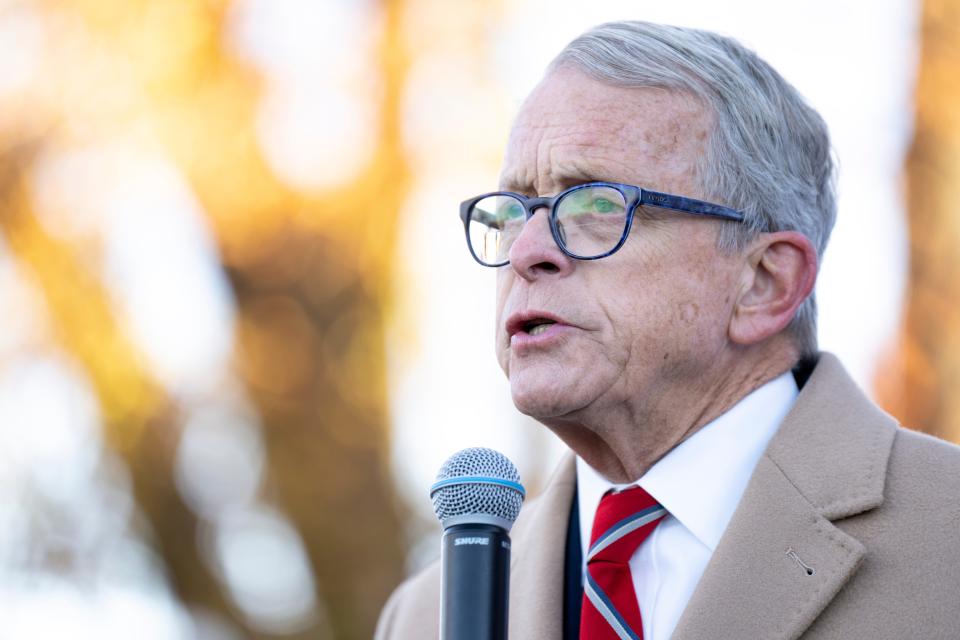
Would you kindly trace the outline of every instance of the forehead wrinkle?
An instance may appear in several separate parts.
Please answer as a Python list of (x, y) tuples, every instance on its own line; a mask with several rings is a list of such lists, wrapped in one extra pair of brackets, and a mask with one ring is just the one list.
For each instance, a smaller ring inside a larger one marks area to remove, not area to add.
[[(574, 160), (565, 162), (552, 164), (542, 183), (541, 195), (554, 195), (557, 192), (583, 183), (601, 181), (610, 181), (607, 171), (581, 160)], [(550, 191), (544, 194), (543, 191)]]
[(627, 154), (618, 149), (610, 149), (601, 145), (584, 144), (554, 147), (548, 167), (548, 184), (565, 188), (586, 182), (599, 181), (630, 183), (637, 175), (636, 167), (630, 163), (630, 159)]
[(532, 164), (532, 168), (530, 162), (524, 161), (518, 162), (514, 157), (508, 157), (502, 166), (499, 178), (499, 190), (511, 191), (524, 194), (532, 194), (536, 171), (536, 160)]
[(650, 172), (660, 176), (666, 168), (668, 173), (688, 174), (692, 168), (685, 162), (678, 162), (684, 154), (678, 153), (691, 145), (689, 138), (696, 130), (699, 123), (690, 121), (690, 111), (677, 114), (661, 114), (648, 118), (640, 114), (616, 114), (623, 117), (585, 118), (579, 115), (562, 128), (563, 136), (544, 136), (538, 140), (540, 147), (538, 155), (538, 191), (555, 186), (568, 186), (572, 181), (603, 180), (630, 183), (644, 182)]
[[(544, 135), (544, 123), (531, 122), (524, 109), (520, 113), (512, 128), (507, 147), (507, 151), (499, 178), (500, 189), (523, 193), (528, 195), (534, 193), (534, 187), (538, 173), (538, 160), (537, 153), (530, 154), (531, 149), (539, 149)], [(516, 157), (519, 148), (521, 157)]]
[(575, 185), (591, 181), (610, 180), (610, 159), (618, 154), (617, 148), (610, 146), (604, 135), (598, 135), (597, 131), (583, 125), (582, 119), (578, 119), (570, 126), (558, 128), (560, 135), (541, 138), (537, 152), (539, 173), (536, 173), (534, 186), (539, 195), (550, 195)]

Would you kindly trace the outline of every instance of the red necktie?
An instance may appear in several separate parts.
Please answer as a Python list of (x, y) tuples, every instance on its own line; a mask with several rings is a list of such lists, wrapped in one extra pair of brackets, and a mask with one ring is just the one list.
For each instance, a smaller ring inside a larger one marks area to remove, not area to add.
[(594, 521), (588, 554), (581, 615), (580, 640), (642, 640), (643, 632), (640, 612), (628, 562), (634, 552), (665, 515), (666, 511), (642, 488), (632, 487), (618, 493), (608, 493), (601, 499)]

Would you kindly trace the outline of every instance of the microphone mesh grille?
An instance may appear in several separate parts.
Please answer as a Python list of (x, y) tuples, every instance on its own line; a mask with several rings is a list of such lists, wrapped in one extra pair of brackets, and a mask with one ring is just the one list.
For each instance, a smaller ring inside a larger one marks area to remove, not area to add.
[[(514, 523), (519, 513), (523, 499), (520, 492), (509, 487), (484, 484), (450, 484), (435, 491), (432, 498), (434, 510), (441, 522), (452, 517), (479, 514), (494, 516)], [(454, 454), (441, 467), (436, 478), (438, 482), (463, 476), (486, 476), (519, 483), (519, 474), (514, 464), (500, 452), (486, 448), (468, 448)]]

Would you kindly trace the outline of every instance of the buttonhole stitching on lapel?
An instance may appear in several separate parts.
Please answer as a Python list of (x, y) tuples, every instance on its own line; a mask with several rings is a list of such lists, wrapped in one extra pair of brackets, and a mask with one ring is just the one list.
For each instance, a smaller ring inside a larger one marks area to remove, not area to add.
[(802, 561), (799, 556), (792, 548), (788, 548), (785, 553), (785, 555), (795, 562), (805, 573), (808, 576), (813, 576), (815, 572), (814, 568), (813, 568)]

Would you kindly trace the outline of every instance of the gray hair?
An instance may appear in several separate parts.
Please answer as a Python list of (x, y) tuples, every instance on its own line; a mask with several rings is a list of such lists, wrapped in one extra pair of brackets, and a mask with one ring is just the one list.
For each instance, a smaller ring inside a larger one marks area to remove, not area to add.
[[(826, 123), (769, 64), (735, 40), (705, 31), (634, 21), (621, 21), (596, 26), (570, 43), (552, 62), (550, 69), (571, 64), (597, 79), (619, 86), (660, 88), (688, 93), (711, 107), (715, 120), (707, 151), (697, 169), (697, 180), (706, 197), (745, 212), (745, 224), (725, 223), (720, 231), (719, 246), (727, 251), (741, 249), (759, 233), (786, 230), (803, 232), (822, 256), (836, 216), (835, 173)], [(814, 355), (817, 349), (815, 296), (811, 294), (802, 304), (789, 328), (803, 357)]]

